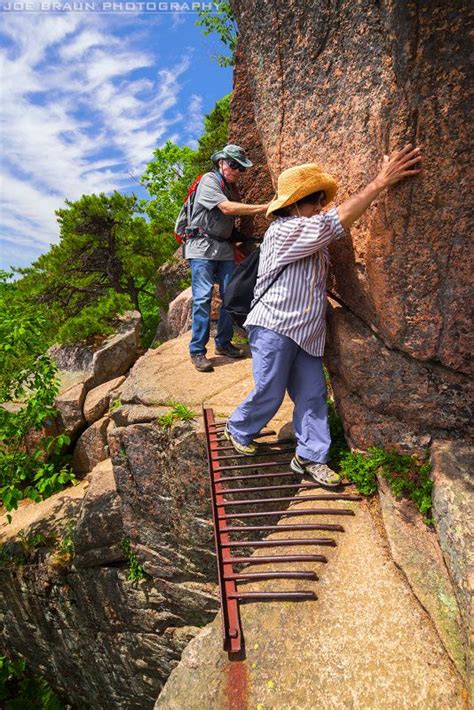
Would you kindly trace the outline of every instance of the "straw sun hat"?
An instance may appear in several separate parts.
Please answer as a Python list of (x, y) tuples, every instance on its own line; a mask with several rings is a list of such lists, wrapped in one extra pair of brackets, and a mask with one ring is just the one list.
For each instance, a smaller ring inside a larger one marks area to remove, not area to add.
[(328, 204), (334, 199), (337, 189), (337, 184), (334, 178), (330, 174), (323, 172), (317, 164), (311, 163), (306, 163), (288, 169), (282, 172), (278, 179), (278, 185), (277, 194), (270, 204), (265, 215), (268, 217), (276, 210), (290, 205), (296, 202), (302, 198), (312, 193), (324, 190), (326, 194), (326, 204)]

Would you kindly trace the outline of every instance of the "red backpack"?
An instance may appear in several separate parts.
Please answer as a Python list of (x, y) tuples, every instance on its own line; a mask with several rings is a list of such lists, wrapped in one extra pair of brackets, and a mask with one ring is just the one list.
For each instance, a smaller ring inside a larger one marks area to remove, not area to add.
[[(203, 175), (199, 175), (193, 182), (188, 189), (184, 202), (176, 221), (174, 230), (175, 232), (175, 237), (180, 245), (185, 239), (187, 227), (190, 225), (197, 189)], [(224, 179), (220, 175), (222, 191), (224, 191), (225, 184)]]

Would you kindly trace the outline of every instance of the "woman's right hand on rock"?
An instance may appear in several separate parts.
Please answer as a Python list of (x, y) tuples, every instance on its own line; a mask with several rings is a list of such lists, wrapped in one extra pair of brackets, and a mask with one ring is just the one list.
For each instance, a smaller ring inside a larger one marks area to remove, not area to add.
[(394, 152), (389, 156), (384, 156), (382, 168), (376, 178), (369, 183), (364, 189), (341, 204), (337, 209), (342, 226), (346, 229), (350, 228), (354, 221), (360, 217), (379, 194), (388, 187), (395, 184), (404, 178), (417, 175), (421, 172), (421, 147), (414, 147), (408, 143), (403, 149)]
[(383, 167), (375, 179), (375, 183), (383, 189), (395, 184), (404, 178), (416, 175), (421, 172), (421, 163), (423, 159), (421, 152), (421, 147), (413, 147), (412, 144), (408, 144), (399, 151), (394, 151), (390, 156), (385, 155), (383, 159)]

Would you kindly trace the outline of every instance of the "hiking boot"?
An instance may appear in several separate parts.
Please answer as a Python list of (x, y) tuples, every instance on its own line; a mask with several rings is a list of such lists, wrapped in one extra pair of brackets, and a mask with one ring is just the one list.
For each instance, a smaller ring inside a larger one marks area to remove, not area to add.
[(205, 354), (198, 354), (196, 355), (191, 355), (191, 361), (194, 365), (197, 370), (201, 372), (211, 372), (215, 370), (210, 360), (206, 358)]
[(235, 346), (231, 342), (225, 347), (221, 348), (216, 345), (215, 350), (216, 354), (223, 355), (232, 358), (236, 359), (245, 357), (245, 352)]
[(341, 482), (341, 477), (328, 466), (324, 463), (313, 462), (301, 458), (296, 454), (290, 463), (290, 468), (295, 472), (302, 475), (306, 473), (311, 476), (314, 480), (322, 486), (330, 488), (337, 487)]
[(257, 449), (257, 445), (253, 442), (247, 445), (242, 444), (235, 440), (228, 429), (227, 423), (224, 430), (224, 435), (227, 440), (231, 443), (236, 451), (240, 454), (248, 456), (252, 456), (256, 454)]

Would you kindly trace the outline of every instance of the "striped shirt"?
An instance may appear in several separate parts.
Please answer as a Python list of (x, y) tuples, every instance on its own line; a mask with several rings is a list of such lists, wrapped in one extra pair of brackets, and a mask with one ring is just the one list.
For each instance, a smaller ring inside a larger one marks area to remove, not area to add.
[(266, 232), (261, 246), (258, 273), (254, 294), (254, 301), (262, 294), (275, 276), (285, 265), (290, 264), (250, 312), (243, 326), (262, 326), (292, 339), (304, 350), (313, 356), (322, 356), (324, 351), (326, 328), (326, 283), (329, 260), (328, 246), (331, 241), (342, 237), (346, 233), (334, 208), (327, 212), (310, 217), (280, 217), (273, 222)]

